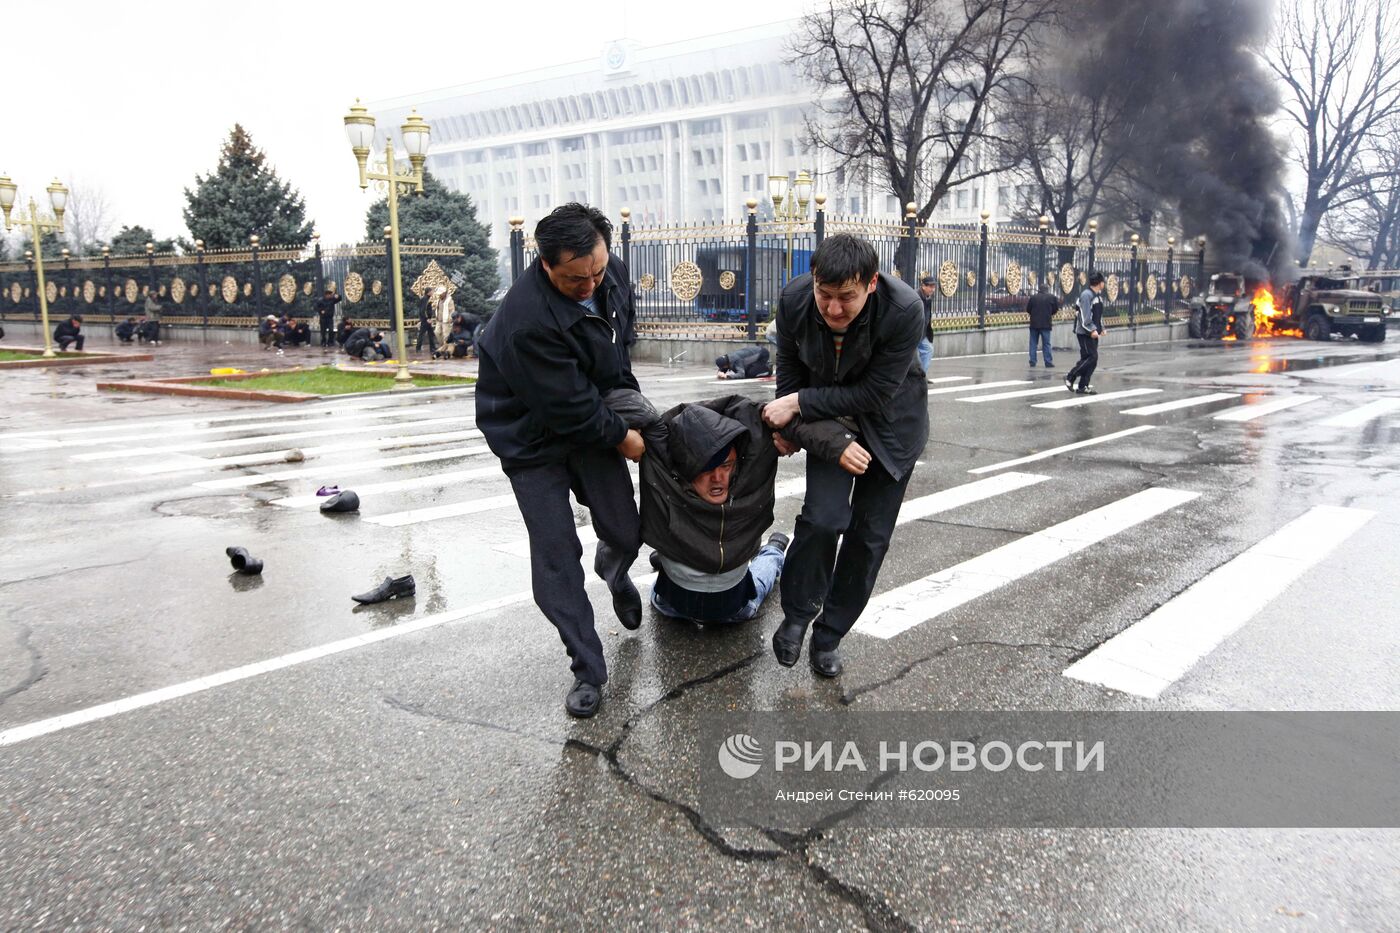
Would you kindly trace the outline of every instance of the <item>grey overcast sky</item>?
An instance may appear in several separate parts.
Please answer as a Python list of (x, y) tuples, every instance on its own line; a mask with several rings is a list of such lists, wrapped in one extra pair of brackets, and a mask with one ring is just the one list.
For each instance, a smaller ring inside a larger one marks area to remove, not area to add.
[(145, 224), (161, 237), (185, 235), (183, 189), (216, 165), (220, 145), (235, 121), (244, 124), (284, 179), (301, 191), (326, 243), (359, 239), (371, 193), (360, 192), (340, 119), (354, 98), (377, 100), (600, 56), (606, 41), (627, 37), (649, 45), (718, 33), (801, 15), (803, 0), (708, 0), (700, 4), (628, 0), (527, 0), (518, 3), (430, 0), (393, 4), (359, 1), (240, 4), (161, 0), (70, 0), (62, 4), (3, 0), (0, 26), (6, 41), (0, 55), (0, 171), (46, 203), (43, 189), (52, 178), (103, 189), (115, 224)]

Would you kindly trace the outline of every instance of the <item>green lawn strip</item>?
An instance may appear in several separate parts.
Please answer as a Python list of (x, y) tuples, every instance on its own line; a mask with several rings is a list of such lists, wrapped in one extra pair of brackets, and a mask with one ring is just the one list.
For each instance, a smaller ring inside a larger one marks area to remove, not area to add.
[(43, 359), (42, 353), (33, 353), (29, 352), (0, 349), (0, 361), (15, 361)]
[[(392, 390), (393, 382), (391, 378), (324, 368), (309, 371), (274, 373), (243, 379), (221, 379), (198, 383), (202, 386), (290, 391), (322, 395), (332, 395)], [(415, 375), (412, 383), (417, 387), (428, 387), (472, 384), (474, 379)]]

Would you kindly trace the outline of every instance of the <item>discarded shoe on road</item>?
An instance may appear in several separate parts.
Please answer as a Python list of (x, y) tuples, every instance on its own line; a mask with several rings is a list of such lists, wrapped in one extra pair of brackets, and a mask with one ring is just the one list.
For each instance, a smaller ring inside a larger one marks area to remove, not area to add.
[(382, 602), (395, 597), (407, 597), (414, 596), (416, 591), (416, 585), (412, 575), (406, 575), (398, 578), (386, 577), (380, 585), (370, 591), (350, 597), (355, 601), (362, 604), (370, 604)]
[(261, 573), (263, 568), (263, 560), (250, 556), (246, 548), (233, 546), (226, 548), (226, 554), (230, 559), (233, 567), (237, 572), (247, 575), (257, 575)]
[(326, 496), (332, 496), (336, 495), (340, 492), (340, 488), (336, 485), (332, 485), (330, 486), (323, 486), (318, 489), (316, 493), (317, 497)]
[(320, 510), (325, 513), (338, 512), (353, 512), (358, 511), (360, 504), (357, 494), (352, 490), (343, 490), (335, 493), (320, 504)]

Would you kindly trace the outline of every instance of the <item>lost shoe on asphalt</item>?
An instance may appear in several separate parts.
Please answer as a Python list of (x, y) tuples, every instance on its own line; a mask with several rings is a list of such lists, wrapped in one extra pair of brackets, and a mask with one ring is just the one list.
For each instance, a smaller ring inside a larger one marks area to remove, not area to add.
[(378, 603), (396, 597), (410, 597), (415, 595), (416, 585), (412, 575), (407, 575), (398, 578), (386, 577), (380, 585), (370, 591), (350, 597), (355, 601), (362, 604), (369, 604)]
[(352, 490), (347, 489), (336, 492), (320, 504), (320, 511), (327, 513), (341, 513), (358, 511), (360, 504), (357, 494)]
[(226, 548), (226, 554), (229, 558), (234, 569), (240, 573), (247, 575), (257, 575), (261, 573), (263, 568), (263, 561), (250, 555), (245, 548), (234, 546)]

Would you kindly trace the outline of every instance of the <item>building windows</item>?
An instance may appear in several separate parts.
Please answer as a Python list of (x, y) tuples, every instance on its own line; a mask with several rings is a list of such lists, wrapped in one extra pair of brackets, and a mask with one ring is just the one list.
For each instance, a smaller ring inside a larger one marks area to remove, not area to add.
[(763, 155), (761, 146), (757, 143), (750, 143), (748, 148), (749, 148), (750, 159), (757, 160), (761, 159)]
[(560, 150), (566, 152), (582, 151), (586, 148), (584, 139), (580, 137), (575, 137), (560, 140)]
[(692, 121), (690, 125), (690, 130), (693, 135), (704, 135), (718, 133), (722, 131), (722, 122), (718, 119), (705, 119), (707, 120)]
[(747, 156), (746, 149), (743, 144), (735, 144), (736, 156), (740, 161), (747, 161)]
[(958, 210), (967, 210), (969, 206), (969, 191), (965, 190), (958, 190), (955, 194), (954, 202), (955, 206)]
[(700, 149), (693, 149), (692, 152), (693, 162), (694, 166), (699, 167), (703, 165), (703, 157)]
[(548, 155), (549, 151), (549, 147), (548, 143), (542, 142), (537, 143), (532, 143), (524, 145), (524, 156), (530, 156)]

